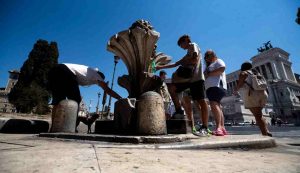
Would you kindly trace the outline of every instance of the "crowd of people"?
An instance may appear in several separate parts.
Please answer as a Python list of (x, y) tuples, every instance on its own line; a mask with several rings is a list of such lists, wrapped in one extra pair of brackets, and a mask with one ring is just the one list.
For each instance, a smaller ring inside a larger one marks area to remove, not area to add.
[[(167, 86), (165, 85), (164, 90), (167, 89), (171, 96), (161, 95), (165, 98), (171, 97), (174, 104), (175, 110), (171, 118), (178, 118), (185, 114), (192, 123), (193, 134), (200, 136), (208, 136), (211, 134), (218, 136), (223, 136), (228, 134), (224, 125), (224, 115), (222, 111), (221, 100), (226, 94), (227, 87), (225, 70), (226, 66), (225, 62), (217, 56), (213, 50), (207, 50), (204, 55), (204, 59), (205, 67), (202, 62), (202, 55), (199, 46), (195, 43), (192, 42), (190, 36), (184, 35), (178, 39), (178, 46), (187, 51), (186, 55), (182, 57), (179, 61), (169, 64), (156, 67), (156, 70), (178, 67), (176, 71), (172, 74), (171, 81)], [(267, 127), (266, 121), (262, 115), (262, 109), (266, 103), (268, 95), (266, 91), (258, 91), (254, 90), (248, 85), (245, 83), (251, 83), (249, 75), (258, 73), (252, 67), (251, 63), (246, 62), (241, 65), (241, 73), (239, 77), (238, 84), (234, 92), (236, 95), (240, 89), (240, 91), (246, 107), (252, 112), (261, 131), (262, 135), (268, 136), (272, 136)], [(192, 105), (192, 99), (195, 106), (200, 110), (202, 124), (199, 130), (194, 127), (194, 121)], [(215, 121), (216, 127), (214, 131), (210, 131), (208, 127), (208, 112), (210, 106)], [(164, 74), (164, 81), (166, 73), (163, 70), (160, 72)], [(166, 110), (169, 106), (170, 100), (165, 108)], [(249, 96), (250, 89), (252, 94)], [(168, 111), (168, 113), (168, 119), (170, 116)]]
[[(208, 136), (211, 134), (218, 136), (223, 136), (228, 134), (224, 125), (224, 117), (221, 105), (221, 100), (225, 95), (227, 87), (225, 71), (226, 65), (224, 61), (218, 57), (213, 50), (207, 50), (204, 55), (204, 66), (202, 62), (202, 55), (199, 47), (196, 43), (192, 42), (190, 36), (184, 35), (179, 38), (177, 45), (188, 52), (177, 62), (160, 66), (156, 66), (156, 70), (160, 70), (160, 77), (163, 82), (166, 78), (166, 72), (161, 69), (178, 67), (176, 71), (172, 74), (171, 81), (167, 85), (164, 81), (159, 91), (162, 96), (165, 103), (164, 107), (166, 111), (167, 118), (181, 118), (186, 114), (192, 125), (193, 133), (199, 136)], [(104, 80), (105, 76), (97, 69), (91, 68), (87, 66), (76, 64), (69, 64), (59, 64), (50, 71), (49, 78), (49, 87), (52, 92), (52, 98), (53, 110), (57, 109), (58, 103), (66, 98), (76, 101), (79, 104), (81, 100), (79, 85), (83, 86), (95, 84), (103, 88), (106, 93), (117, 99), (121, 99), (121, 96), (109, 88)], [(236, 95), (239, 89), (242, 93), (243, 99), (246, 107), (252, 112), (261, 131), (262, 135), (272, 136), (267, 127), (266, 122), (262, 115), (262, 109), (266, 103), (268, 95), (266, 91), (257, 91), (245, 84), (251, 83), (250, 76), (258, 73), (252, 67), (251, 63), (247, 62), (242, 64), (238, 84), (235, 90)], [(192, 105), (192, 101), (200, 111), (202, 126), (198, 129), (195, 128)], [(213, 132), (208, 129), (209, 109), (209, 105), (215, 120), (216, 128)], [(172, 101), (176, 110), (172, 116), (169, 110)]]

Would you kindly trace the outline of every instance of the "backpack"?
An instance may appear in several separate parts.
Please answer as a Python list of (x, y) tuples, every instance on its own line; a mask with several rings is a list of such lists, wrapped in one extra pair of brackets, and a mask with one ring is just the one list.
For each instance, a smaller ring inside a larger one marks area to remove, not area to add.
[(267, 88), (267, 82), (265, 78), (259, 73), (258, 72), (254, 73), (252, 72), (251, 74), (248, 70), (247, 72), (249, 75), (251, 82), (251, 84), (250, 84), (245, 81), (246, 84), (253, 90), (259, 90), (257, 91), (266, 90)]

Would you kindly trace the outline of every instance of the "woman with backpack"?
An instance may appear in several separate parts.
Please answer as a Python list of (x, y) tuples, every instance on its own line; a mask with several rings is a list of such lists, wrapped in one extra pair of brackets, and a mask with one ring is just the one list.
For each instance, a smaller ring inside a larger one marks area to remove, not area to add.
[(254, 116), (263, 136), (272, 136), (267, 127), (267, 124), (263, 116), (262, 111), (263, 107), (266, 105), (268, 96), (266, 89), (262, 90), (264, 89), (258, 90), (259, 89), (253, 87), (253, 77), (259, 78), (263, 78), (256, 70), (252, 69), (252, 65), (250, 62), (246, 62), (241, 65), (241, 73), (240, 73), (238, 81), (237, 86), (234, 91), (234, 94), (238, 94), (238, 90), (240, 90), (242, 98), (243, 99), (245, 108), (250, 110)]

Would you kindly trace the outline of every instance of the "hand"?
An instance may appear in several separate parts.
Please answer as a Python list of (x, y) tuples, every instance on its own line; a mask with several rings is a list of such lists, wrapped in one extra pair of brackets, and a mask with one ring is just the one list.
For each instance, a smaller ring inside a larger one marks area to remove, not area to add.
[(163, 68), (161, 66), (157, 66), (155, 67), (156, 71), (157, 71)]
[(208, 77), (208, 73), (209, 73), (206, 69), (204, 72), (205, 79), (206, 78)]

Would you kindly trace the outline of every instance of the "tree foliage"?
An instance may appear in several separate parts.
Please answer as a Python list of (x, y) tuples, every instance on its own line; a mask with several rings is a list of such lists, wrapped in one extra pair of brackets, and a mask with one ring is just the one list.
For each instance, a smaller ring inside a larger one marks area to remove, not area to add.
[(9, 95), (9, 102), (13, 104), (16, 108), (18, 112), (27, 113), (34, 112), (38, 114), (45, 114), (49, 112), (49, 108), (48, 104), (50, 99), (50, 93), (47, 89), (48, 75), (49, 70), (58, 62), (58, 58), (59, 54), (56, 42), (51, 42), (50, 45), (47, 41), (39, 39), (35, 44), (33, 48), (28, 57), (21, 68), (19, 78), (17, 83), (11, 91)]

